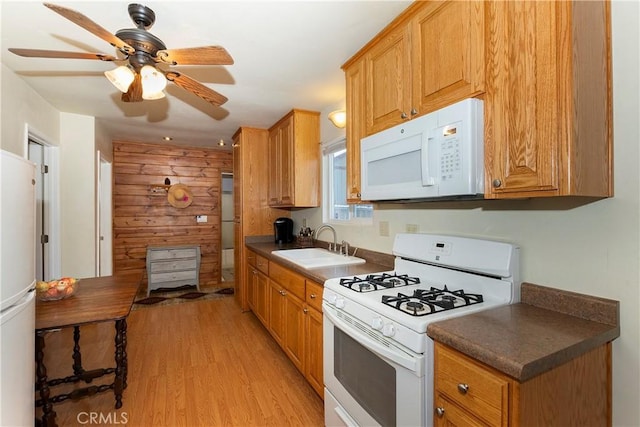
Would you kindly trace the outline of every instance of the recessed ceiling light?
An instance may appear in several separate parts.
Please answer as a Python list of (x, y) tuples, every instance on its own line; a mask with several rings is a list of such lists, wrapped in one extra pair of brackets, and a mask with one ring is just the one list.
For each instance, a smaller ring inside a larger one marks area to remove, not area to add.
[(225, 141), (224, 143), (223, 139), (220, 139), (219, 143), (218, 144), (219, 146), (223, 146), (225, 145)]
[(163, 140), (167, 141), (171, 141), (173, 138), (169, 136), (165, 136), (164, 135)]

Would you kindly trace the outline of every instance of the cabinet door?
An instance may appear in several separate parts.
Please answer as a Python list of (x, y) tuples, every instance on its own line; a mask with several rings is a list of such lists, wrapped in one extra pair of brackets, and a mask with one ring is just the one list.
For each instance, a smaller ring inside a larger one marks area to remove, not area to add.
[(480, 94), (484, 89), (484, 2), (474, 1), (433, 1), (424, 3), (411, 22), (412, 108), (416, 108), (419, 114), (424, 114), (446, 106), (469, 97)]
[[(526, 192), (554, 192), (558, 190), (560, 125), (559, 106), (562, 95), (560, 85), (570, 85), (559, 80), (559, 68), (568, 64), (558, 64), (559, 59), (570, 62), (571, 58), (560, 58), (558, 51), (571, 35), (567, 34), (560, 41), (556, 36), (558, 28), (562, 25), (557, 12), (564, 2), (504, 2), (488, 2), (488, 44), (487, 89), (485, 107), (485, 162), (486, 170), (485, 197), (510, 197), (509, 193)], [(516, 194), (511, 197), (524, 197)]]
[(285, 326), (285, 297), (283, 293), (284, 289), (273, 280), (269, 280), (269, 295), (268, 299), (269, 303), (269, 331), (277, 343), (282, 347), (284, 346)]
[(284, 349), (287, 354), (296, 367), (303, 373), (305, 372), (304, 362), (305, 336), (304, 322), (305, 320), (304, 305), (303, 301), (293, 295), (285, 290), (285, 299), (284, 318), (285, 326)]
[(346, 142), (347, 176), (347, 203), (359, 203), (361, 200), (361, 170), (360, 139), (365, 136), (366, 106), (365, 62), (362, 58), (345, 70), (346, 88), (347, 137)]
[(284, 120), (271, 130), (269, 136), (269, 204), (272, 206), (290, 206), (294, 204), (294, 183), (293, 130), (294, 119), (292, 114), (288, 119)]
[(269, 198), (269, 206), (278, 206), (280, 203), (280, 188), (281, 172), (280, 174), (281, 166), (280, 154), (281, 146), (281, 133), (279, 128), (274, 128), (269, 133), (269, 143), (268, 141), (269, 148), (268, 152), (269, 178), (268, 188)]
[(284, 206), (293, 206), (295, 201), (294, 198), (294, 192), (295, 186), (294, 181), (295, 177), (294, 170), (294, 116), (292, 116), (280, 125), (280, 199), (280, 204)]
[(246, 277), (246, 284), (245, 288), (247, 293), (247, 303), (250, 309), (259, 317), (257, 313), (256, 290), (257, 292), (257, 270), (251, 265), (247, 263), (245, 267)]
[(257, 316), (266, 327), (269, 321), (269, 280), (267, 276), (261, 272), (257, 271), (254, 279), (255, 281), (255, 295), (254, 297), (256, 306), (256, 310), (255, 312)]
[(305, 372), (305, 376), (307, 380), (318, 394), (323, 397), (324, 386), (323, 377), (323, 322), (322, 313), (308, 306), (305, 315)]
[(409, 26), (401, 25), (392, 31), (375, 45), (365, 56), (366, 66), (366, 82), (367, 88), (366, 92), (369, 96), (366, 103), (366, 134), (370, 135), (405, 121), (410, 117), (411, 105), (411, 76), (410, 63)]

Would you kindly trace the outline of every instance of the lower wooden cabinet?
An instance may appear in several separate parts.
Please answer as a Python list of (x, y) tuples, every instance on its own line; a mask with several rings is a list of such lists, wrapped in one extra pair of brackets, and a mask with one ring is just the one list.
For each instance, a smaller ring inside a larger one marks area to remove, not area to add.
[(612, 426), (611, 392), (611, 343), (604, 344), (570, 361), (523, 382), (514, 379), (449, 347), (436, 342), (435, 349), (434, 425), (438, 427), (447, 426), (534, 426), (557, 427), (585, 425)]
[(306, 305), (304, 310), (305, 316), (304, 322), (305, 326), (305, 369), (304, 373), (307, 380), (321, 397), (324, 391), (323, 374), (323, 325), (322, 308), (321, 310), (323, 286), (307, 279), (306, 284)]
[(322, 298), (323, 286), (310, 280), (274, 262), (268, 262), (268, 276), (257, 266), (249, 263), (253, 260), (255, 265), (261, 257), (264, 265), (266, 259), (250, 251), (247, 266), (248, 288), (248, 303), (250, 308), (297, 368), (305, 377), (316, 392), (323, 398), (324, 386), (323, 380), (322, 321)]
[(249, 307), (263, 324), (268, 324), (268, 319), (269, 286), (268, 277), (264, 271), (268, 271), (268, 262), (265, 258), (258, 256), (250, 250), (247, 256), (246, 276), (247, 284), (246, 288), (247, 292), (247, 298)]
[(483, 366), (469, 358), (447, 347), (436, 345), (435, 367), (436, 377), (435, 396), (436, 394), (435, 413), (436, 425), (478, 425), (507, 426), (509, 418), (509, 390), (511, 380), (506, 376)]
[(283, 288), (276, 282), (270, 279), (269, 282), (269, 298), (268, 302), (269, 312), (268, 321), (265, 325), (278, 344), (282, 347), (284, 346), (285, 324), (285, 305), (286, 301)]

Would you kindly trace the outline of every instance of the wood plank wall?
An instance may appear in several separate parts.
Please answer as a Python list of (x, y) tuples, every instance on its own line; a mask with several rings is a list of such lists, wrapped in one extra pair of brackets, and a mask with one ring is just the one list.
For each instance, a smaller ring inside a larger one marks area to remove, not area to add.
[[(221, 268), (221, 208), (221, 173), (232, 172), (233, 153), (216, 149), (114, 141), (113, 173), (114, 177), (113, 198), (114, 272), (129, 270), (141, 270), (146, 272), (146, 246), (201, 245), (201, 256), (200, 284), (216, 284), (220, 282)], [(182, 183), (188, 186), (194, 196), (190, 207), (179, 209), (168, 204), (166, 191), (158, 191), (158, 187), (164, 184), (165, 178), (169, 178), (172, 184)], [(196, 223), (196, 215), (208, 215), (208, 223)]]

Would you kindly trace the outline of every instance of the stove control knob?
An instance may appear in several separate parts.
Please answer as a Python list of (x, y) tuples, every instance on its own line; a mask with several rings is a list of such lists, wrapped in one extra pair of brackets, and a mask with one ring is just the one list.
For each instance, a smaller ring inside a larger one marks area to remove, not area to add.
[(327, 302), (328, 300), (329, 304), (334, 305), (336, 304), (337, 296), (336, 294), (330, 293), (329, 294), (327, 297)]
[(335, 301), (335, 306), (340, 309), (344, 308), (345, 304), (345, 302), (344, 298), (337, 298), (336, 303)]
[(372, 319), (371, 326), (374, 330), (382, 330), (384, 323), (383, 325), (383, 320), (381, 317), (377, 317)]
[(391, 323), (387, 323), (389, 324), (385, 324), (382, 331), (383, 335), (387, 337), (391, 337), (395, 335), (396, 330), (394, 325)]

